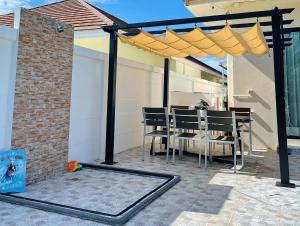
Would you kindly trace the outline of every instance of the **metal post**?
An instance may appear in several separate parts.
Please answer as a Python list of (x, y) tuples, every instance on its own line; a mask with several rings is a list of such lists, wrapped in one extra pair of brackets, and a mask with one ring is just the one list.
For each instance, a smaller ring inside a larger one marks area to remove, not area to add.
[[(163, 107), (168, 107), (169, 89), (169, 64), (170, 62), (168, 58), (165, 58), (164, 61), (164, 69), (163, 92)], [(165, 150), (167, 146), (167, 139), (163, 137), (162, 139), (161, 137), (161, 143), (165, 145)], [(153, 153), (154, 142), (155, 142), (153, 137), (152, 142), (152, 144), (150, 150), (150, 155), (154, 154)]]
[(165, 58), (164, 61), (164, 75), (163, 92), (163, 107), (168, 107), (169, 88), (169, 68), (170, 60), (167, 58)]
[[(169, 58), (165, 58), (164, 61), (164, 72), (163, 89), (163, 107), (168, 107), (169, 91), (169, 68), (170, 62)], [(166, 138), (162, 138), (162, 142), (165, 146), (165, 150), (167, 148), (167, 144), (168, 140)]]
[(103, 163), (110, 165), (114, 164), (114, 141), (115, 119), (115, 113), (116, 91), (116, 85), (117, 63), (117, 46), (118, 42), (116, 34), (113, 30), (110, 33), (110, 41), (109, 56), (108, 79), (108, 85), (107, 108), (107, 114), (106, 137), (106, 143), (105, 158), (105, 162)]
[(276, 104), (277, 116), (278, 138), (278, 145), (279, 145), (278, 149), (280, 168), (280, 172), (281, 180), (275, 184), (278, 186), (287, 187), (295, 187), (295, 184), (290, 183), (289, 172), (288, 152), (287, 147), (286, 123), (285, 114), (284, 84), (284, 71), (283, 48), (283, 42), (281, 38), (281, 27), (282, 15), (279, 11), (277, 7), (276, 7), (272, 16), (272, 30), (273, 42), (274, 72), (275, 82)]

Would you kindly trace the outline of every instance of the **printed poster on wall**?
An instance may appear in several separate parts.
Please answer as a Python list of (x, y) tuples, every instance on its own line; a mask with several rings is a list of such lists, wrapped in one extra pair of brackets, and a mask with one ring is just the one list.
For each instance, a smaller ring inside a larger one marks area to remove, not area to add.
[(24, 150), (10, 150), (6, 151), (0, 151), (0, 193), (23, 192), (25, 192), (26, 186), (26, 151)]

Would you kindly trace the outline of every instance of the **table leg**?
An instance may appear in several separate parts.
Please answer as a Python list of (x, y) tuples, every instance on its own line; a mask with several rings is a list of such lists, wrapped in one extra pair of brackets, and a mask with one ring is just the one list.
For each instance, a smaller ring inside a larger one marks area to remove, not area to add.
[[(242, 143), (240, 139), (238, 139), (239, 147), (241, 151), (241, 149)], [(241, 134), (239, 130), (237, 130), (237, 134), (238, 138), (241, 137)], [(236, 125), (238, 129), (238, 121), (236, 124)]]
[(247, 154), (252, 155), (252, 130), (251, 119), (249, 122), (249, 132), (248, 130), (249, 134), (249, 153)]
[[(232, 144), (231, 146), (232, 150), (232, 156), (234, 156), (234, 149), (235, 145)], [(241, 145), (241, 141), (242, 140), (238, 139), (239, 147), (241, 151), (241, 147), (242, 143)], [(237, 130), (237, 136), (240, 137), (241, 136), (240, 131)], [(239, 124), (240, 123), (236, 122), (236, 128), (238, 128)], [(232, 135), (231, 132), (230, 135)]]

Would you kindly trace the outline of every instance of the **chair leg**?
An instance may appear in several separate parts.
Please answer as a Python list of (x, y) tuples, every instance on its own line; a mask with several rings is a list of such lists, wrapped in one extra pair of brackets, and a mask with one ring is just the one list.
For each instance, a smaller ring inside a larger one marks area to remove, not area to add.
[(225, 156), (225, 144), (223, 144), (223, 156)]
[(211, 163), (212, 161), (212, 148), (213, 144), (211, 143), (209, 143), (209, 159)]
[(206, 137), (205, 139), (205, 168), (207, 168), (207, 147), (208, 143), (207, 145), (208, 141)]
[[(201, 152), (202, 146), (202, 140), (200, 137), (200, 142), (199, 155), (199, 167), (201, 167), (201, 158), (202, 152), (201, 154), (202, 150)], [(194, 140), (193, 142), (195, 142)]]
[(151, 138), (153, 139), (153, 151), (152, 155), (154, 158), (155, 154), (155, 150), (156, 152), (155, 147), (155, 137)]
[(237, 146), (237, 140), (235, 140), (234, 143), (234, 173), (236, 173), (236, 160)]
[(241, 138), (241, 156), (242, 166), (241, 166), (243, 169), (244, 165), (244, 144), (243, 133), (242, 131)]
[(166, 156), (167, 164), (169, 161), (169, 145), (170, 137), (168, 137), (167, 140), (167, 145)]
[[(215, 143), (211, 143), (211, 148), (214, 149), (215, 149)], [(213, 133), (212, 131), (213, 135), (215, 135), (214, 131)], [(210, 151), (211, 151), (211, 150), (210, 149)], [(210, 161), (211, 161), (211, 160), (210, 159)]]
[(142, 157), (142, 161), (144, 161), (145, 157), (145, 136), (143, 136), (143, 144)]
[(178, 155), (180, 160), (182, 160), (182, 155), (183, 149), (186, 147), (184, 147), (186, 143), (185, 142), (183, 139), (179, 139), (179, 144)]
[(173, 135), (173, 147), (172, 160), (174, 164), (175, 162), (175, 135)]
[(162, 149), (162, 138), (160, 138), (160, 152)]
[(183, 143), (182, 140), (183, 139), (178, 139), (178, 157), (180, 160), (180, 153), (183, 147), (183, 144), (181, 143)]
[(249, 153), (247, 154), (252, 155), (252, 129), (251, 120), (249, 123), (249, 132), (248, 130), (249, 134)]

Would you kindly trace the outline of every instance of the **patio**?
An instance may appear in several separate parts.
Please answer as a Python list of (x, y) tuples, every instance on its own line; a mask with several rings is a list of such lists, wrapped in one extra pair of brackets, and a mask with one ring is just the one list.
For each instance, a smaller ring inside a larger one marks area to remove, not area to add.
[[(101, 145), (92, 148), (105, 150), (105, 164), (128, 169), (172, 174), (181, 176), (181, 181), (168, 191), (155, 200), (129, 220), (125, 225), (288, 225), (299, 225), (300, 191), (300, 159), (299, 155), (288, 155), (285, 130), (286, 124), (284, 108), (276, 107), (278, 135), (278, 155), (275, 150), (263, 151), (254, 150), (251, 154), (245, 156), (245, 166), (234, 174), (231, 164), (212, 162), (206, 168), (198, 166), (198, 159), (188, 154), (181, 160), (176, 159), (175, 163), (166, 163), (165, 155), (149, 156), (150, 147), (148, 143), (145, 161), (141, 160), (141, 146), (119, 152), (115, 146), (120, 140), (114, 135), (121, 131), (116, 125), (121, 125), (124, 120), (115, 117), (118, 109), (117, 92), (118, 36), (130, 42), (128, 37), (135, 34), (117, 32), (120, 30), (207, 22), (226, 21), (227, 29), (227, 20), (235, 20), (252, 18), (269, 17), (270, 21), (262, 22), (263, 26), (272, 27), (272, 32), (265, 36), (272, 36), (268, 43), (263, 37), (260, 41), (266, 46), (262, 52), (253, 55), (266, 54), (269, 46), (274, 52), (275, 101), (277, 106), (284, 106), (283, 46), (288, 45), (281, 36), (283, 32), (293, 32), (281, 25), (290, 22), (282, 19), (282, 14), (292, 13), (292, 8), (280, 10), (276, 7), (274, 10), (183, 19), (107, 26), (102, 28), (110, 35), (109, 57), (103, 57), (103, 67), (108, 70), (108, 86), (107, 95), (100, 100), (107, 109), (107, 116), (101, 126), (106, 127), (106, 136), (102, 137), (104, 131), (100, 129), (95, 133), (90, 133)], [(13, 109), (17, 112), (23, 110), (13, 122), (21, 123), (14, 127), (14, 134), (29, 136), (22, 139), (15, 139), (11, 146), (27, 150), (29, 159), (28, 172), (29, 178), (27, 192), (19, 196), (39, 199), (96, 211), (102, 211), (116, 214), (140, 197), (155, 189), (163, 180), (151, 178), (144, 178), (110, 172), (108, 173), (99, 172), (93, 175), (89, 170), (69, 174), (65, 173), (65, 164), (68, 160), (68, 138), (71, 131), (79, 131), (78, 136), (86, 132), (79, 127), (69, 127), (71, 95), (65, 101), (64, 96), (70, 95), (72, 72), (71, 59), (68, 66), (67, 83), (61, 87), (66, 94), (59, 92), (59, 98), (54, 95), (49, 99), (60, 106), (64, 106), (62, 109), (53, 104), (40, 114), (35, 114), (40, 105), (44, 108), (49, 100), (41, 98), (39, 89), (35, 89), (37, 101), (43, 99), (31, 109), (24, 108), (22, 99), (15, 99), (18, 106)], [(98, 223), (77, 218), (39, 210), (23, 206), (1, 202), (0, 219), (2, 225), (104, 225)], [(164, 57), (163, 79), (161, 78), (163, 106), (167, 107), (171, 104), (169, 96), (170, 57), (179, 55), (175, 50), (176, 54), (159, 53)], [(237, 144), (236, 127), (235, 113), (233, 111), (229, 130), (219, 130), (234, 133), (234, 144)], [(150, 31), (146, 36), (157, 42), (168, 46), (171, 42), (166, 44), (150, 34), (171, 32), (167, 29), (160, 31)], [(69, 52), (72, 48), (73, 29), (66, 27), (65, 39), (69, 40)], [(83, 155), (87, 155), (87, 147), (76, 143), (72, 147), (76, 145)], [(33, 112), (34, 121), (23, 118), (29, 110)], [(91, 163), (101, 164), (104, 160), (97, 151), (97, 160)], [(138, 105), (131, 98), (126, 106), (133, 106), (137, 109)], [(127, 112), (121, 112), (128, 115), (140, 124), (140, 119)], [(96, 114), (92, 116), (101, 118), (105, 108), (99, 108), (100, 115)], [(241, 28), (253, 26), (248, 24), (232, 24)], [(222, 146), (217, 145), (215, 152), (222, 154)], [(165, 122), (170, 122), (168, 112), (165, 108)], [(200, 28), (187, 28), (191, 31), (200, 32)], [(29, 81), (29, 86), (36, 82), (34, 76)], [(199, 124), (198, 128), (201, 132), (201, 117), (197, 117)], [(24, 11), (24, 15), (33, 20), (29, 12)], [(55, 26), (49, 20), (50, 31)], [(32, 128), (44, 128), (35, 133)], [(48, 138), (41, 133), (50, 131)], [(130, 134), (130, 137), (138, 137), (136, 132)], [(214, 45), (218, 46), (223, 44), (215, 40)], [(174, 46), (173, 49), (185, 49), (180, 46)], [(197, 153), (200, 147), (196, 147), (192, 152)], [(131, 127), (133, 123), (128, 122), (125, 127)], [(55, 77), (50, 77), (49, 81), (55, 81)], [(49, 114), (48, 109), (56, 110)], [(90, 123), (94, 126), (95, 122), (90, 119)], [(179, 33), (187, 30), (177, 29)], [(214, 29), (210, 26), (202, 29)], [(245, 54), (244, 50), (236, 54)], [(193, 54), (184, 52), (184, 56)], [(50, 87), (51, 95), (55, 93)], [(25, 101), (27, 93), (23, 92)], [(125, 140), (125, 135), (123, 141), (130, 142), (130, 139)], [(174, 37), (180, 35), (171, 33)], [(143, 102), (143, 107), (149, 103)], [(174, 125), (176, 130), (176, 117)], [(102, 100), (107, 98), (107, 103)], [(261, 37), (263, 32), (259, 30)], [(51, 152), (51, 156), (45, 155)], [(238, 41), (237, 45), (243, 43)], [(291, 189), (286, 187), (296, 187)]]
[[(145, 162), (141, 161), (141, 148), (135, 148), (116, 155), (117, 167), (123, 167), (144, 170), (173, 173), (181, 176), (181, 181), (175, 186), (131, 219), (126, 225), (298, 225), (300, 220), (298, 213), (300, 206), (300, 188), (292, 189), (274, 186), (279, 170), (274, 170), (278, 161), (277, 156), (270, 152), (255, 152), (253, 157), (246, 156), (246, 165), (243, 170), (234, 175), (231, 166), (213, 162), (207, 170), (198, 167), (196, 158), (184, 155), (184, 159), (173, 164), (166, 164), (164, 155), (153, 158), (146, 154)], [(24, 207), (1, 203), (0, 220), (5, 225), (103, 225), (90, 221), (86, 221), (62, 215), (46, 212)], [(299, 185), (300, 159), (297, 155), (290, 157), (291, 180)], [(137, 184), (133, 181), (125, 187), (132, 191)], [(93, 204), (92, 200), (86, 200), (85, 205)], [(51, 180), (47, 180), (47, 186), (51, 186)], [(75, 186), (73, 191), (79, 191)], [(75, 177), (76, 173), (71, 176)]]

